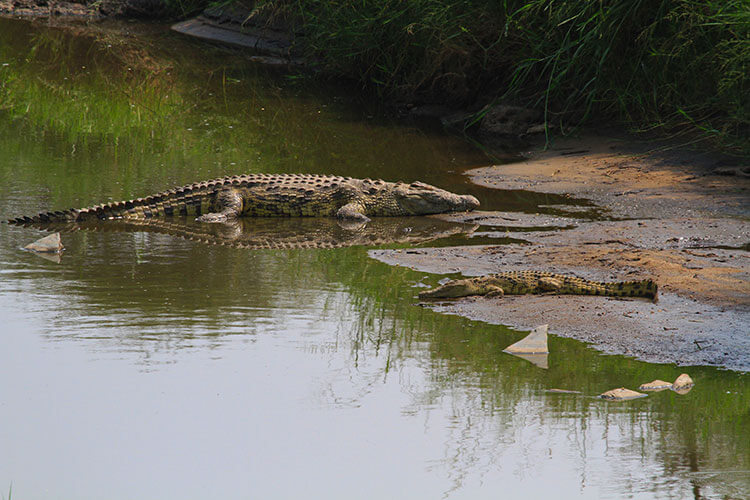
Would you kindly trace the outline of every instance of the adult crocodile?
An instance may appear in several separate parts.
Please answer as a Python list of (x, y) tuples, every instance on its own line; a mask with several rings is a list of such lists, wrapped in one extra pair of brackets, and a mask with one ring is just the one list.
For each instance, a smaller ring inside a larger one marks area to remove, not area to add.
[(472, 278), (452, 280), (434, 289), (422, 292), (418, 295), (420, 299), (454, 298), (476, 295), (482, 295), (488, 297), (501, 297), (506, 294), (559, 294), (598, 295), (622, 297), (642, 297), (657, 300), (658, 288), (656, 283), (649, 279), (638, 281), (608, 282), (600, 282), (548, 272), (532, 271), (512, 271)]
[(63, 221), (82, 221), (99, 219), (144, 218), (178, 215), (196, 216), (200, 222), (225, 222), (240, 216), (271, 217), (334, 217), (365, 222), (372, 216), (391, 216), (422, 215), (473, 210), (479, 206), (478, 199), (469, 195), (458, 195), (421, 182), (407, 183), (310, 174), (249, 174), (222, 178), (188, 185), (143, 198), (104, 204), (87, 208), (41, 213), (31, 217), (17, 217), (7, 222), (17, 224)]

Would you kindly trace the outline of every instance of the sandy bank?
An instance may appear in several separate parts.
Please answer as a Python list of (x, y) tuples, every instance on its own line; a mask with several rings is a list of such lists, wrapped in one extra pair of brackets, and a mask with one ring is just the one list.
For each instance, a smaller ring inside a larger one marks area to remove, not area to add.
[(626, 280), (652, 276), (660, 284), (660, 299), (657, 305), (646, 301), (572, 296), (524, 296), (499, 299), (469, 298), (427, 305), (438, 310), (525, 329), (549, 322), (550, 333), (590, 342), (601, 351), (634, 356), (645, 361), (711, 365), (746, 371), (750, 370), (750, 242), (750, 183), (741, 164), (713, 155), (679, 151), (646, 154), (647, 146), (597, 138), (565, 140), (550, 151), (531, 155), (525, 162), (477, 169), (468, 173), (476, 183), (504, 189), (527, 189), (589, 198), (608, 209), (614, 220), (598, 221), (514, 213), (480, 212), (447, 217), (481, 225), (478, 234), (489, 236), (511, 236), (526, 243), (504, 245), (400, 250), (373, 250), (371, 256), (388, 263), (432, 273), (460, 272), (465, 275), (480, 275), (497, 271), (531, 269), (568, 273), (596, 280)]

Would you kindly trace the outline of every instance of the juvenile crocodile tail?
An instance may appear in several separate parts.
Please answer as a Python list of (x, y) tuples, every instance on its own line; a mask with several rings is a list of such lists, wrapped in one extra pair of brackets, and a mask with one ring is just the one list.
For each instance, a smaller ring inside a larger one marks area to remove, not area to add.
[(635, 297), (652, 299), (655, 303), (658, 299), (658, 285), (651, 279), (647, 279), (635, 281), (607, 282), (592, 281), (578, 278), (563, 278), (563, 285), (558, 293), (566, 293), (584, 295), (598, 295), (618, 297)]
[(621, 282), (615, 283), (608, 283), (604, 284), (607, 295), (629, 297), (641, 297), (650, 299), (657, 303), (658, 299), (658, 286), (652, 279), (644, 279), (646, 280)]

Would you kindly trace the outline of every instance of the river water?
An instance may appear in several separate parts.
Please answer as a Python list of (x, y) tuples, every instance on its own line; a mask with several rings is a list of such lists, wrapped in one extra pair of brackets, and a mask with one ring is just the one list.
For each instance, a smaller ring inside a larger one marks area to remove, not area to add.
[[(750, 498), (750, 389), (747, 375), (707, 368), (648, 364), (617, 356), (604, 356), (576, 341), (552, 337), (547, 370), (501, 351), (525, 333), (437, 313), (417, 306), (416, 293), (441, 277), (388, 266), (368, 257), (367, 250), (378, 245), (402, 247), (481, 243), (473, 227), (413, 219), (376, 221), (361, 231), (341, 227), (332, 221), (247, 221), (239, 227), (217, 228), (178, 219), (163, 226), (90, 228), (62, 234), (66, 250), (58, 263), (19, 249), (44, 234), (36, 229), (0, 226), (0, 498), (38, 499), (359, 498)], [(567, 201), (563, 198), (520, 191), (490, 191), (470, 185), (461, 172), (492, 161), (471, 143), (423, 124), (397, 121), (343, 87), (256, 66), (238, 52), (187, 40), (159, 25), (50, 26), (0, 18), (0, 219), (145, 195), (197, 180), (248, 172), (304, 172), (425, 181), (458, 192), (476, 194), (487, 208), (535, 212)], [(623, 404), (592, 397), (613, 387), (634, 387), (657, 378), (670, 381), (685, 370), (698, 382), (686, 396), (668, 391)], [(577, 395), (548, 392), (555, 388), (581, 391)]]

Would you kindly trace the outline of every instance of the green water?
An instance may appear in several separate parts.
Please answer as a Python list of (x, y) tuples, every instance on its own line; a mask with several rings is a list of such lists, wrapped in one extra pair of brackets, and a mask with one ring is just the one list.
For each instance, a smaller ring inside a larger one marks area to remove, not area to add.
[[(142, 230), (81, 231), (63, 234), (66, 251), (58, 264), (18, 249), (42, 234), (32, 229), (0, 225), (0, 493), (18, 499), (391, 498), (747, 498), (750, 494), (750, 388), (747, 375), (706, 368), (648, 364), (617, 356), (604, 356), (575, 341), (551, 337), (548, 370), (501, 352), (525, 333), (437, 313), (417, 306), (416, 293), (440, 278), (371, 260), (364, 245), (327, 249), (257, 249), (215, 244), (217, 237), (193, 238), (197, 225), (178, 220), (184, 231)], [(492, 192), (469, 185), (461, 171), (490, 161), (465, 141), (418, 124), (395, 121), (345, 88), (252, 66), (238, 53), (185, 40), (160, 26), (101, 26), (59, 29), (0, 18), (0, 218), (134, 197), (201, 179), (246, 172), (313, 172), (425, 181), (459, 192), (476, 194), (488, 208), (530, 211), (565, 199), (525, 192)], [(376, 222), (370, 229), (373, 238), (389, 234), (396, 246), (470, 242), (470, 228), (427, 225), (411, 220)], [(610, 403), (590, 397), (614, 387), (633, 387), (654, 379), (672, 380), (686, 370), (698, 384), (686, 396), (667, 391), (627, 403)], [(304, 234), (350, 234), (328, 222), (243, 225), (243, 238), (281, 243)], [(580, 394), (550, 394), (552, 388), (578, 390)], [(406, 238), (432, 232), (434, 241)]]

